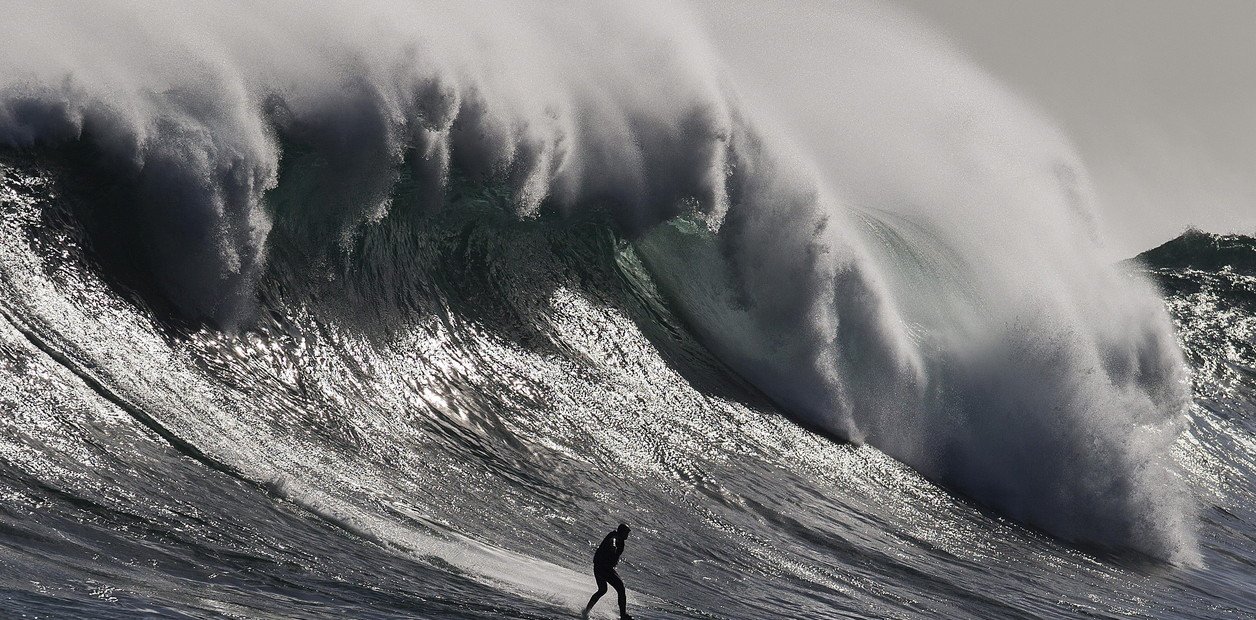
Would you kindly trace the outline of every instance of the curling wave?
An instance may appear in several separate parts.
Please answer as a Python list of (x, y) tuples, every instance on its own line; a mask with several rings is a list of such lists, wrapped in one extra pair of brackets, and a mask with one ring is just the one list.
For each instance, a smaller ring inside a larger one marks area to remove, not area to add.
[[(742, 88), (736, 69), (703, 34), (707, 7), (590, 5), (377, 3), (164, 5), (55, 3), (8, 6), (0, 34), (0, 141), (11, 157), (36, 158), (86, 190), (70, 209), (107, 276), (188, 333), (237, 334), (302, 312), (335, 313), (318, 324), (387, 335), (442, 316), (511, 315), (482, 292), (459, 303), (433, 300), (428, 289), (463, 286), (502, 266), (451, 251), (415, 252), (416, 236), (491, 253), (514, 243), (448, 221), (502, 221), (544, 229), (593, 222), (579, 234), (605, 239), (640, 270), (638, 296), (668, 311), (713, 357), (702, 373), (728, 372), (806, 427), (884, 452), (931, 479), (1007, 516), (1070, 541), (1135, 551), (1179, 563), (1199, 562), (1191, 496), (1170, 456), (1190, 400), (1189, 375), (1167, 314), (1149, 283), (1103, 261), (1083, 171), (1057, 131), (978, 70), (913, 27), (862, 7), (838, 35), (842, 64), (877, 62), (914, 71), (882, 76), (889, 91), (911, 90), (913, 107), (888, 111), (873, 98), (813, 122), (831, 132), (874, 126), (892, 134), (881, 152), (887, 162), (914, 153), (874, 179), (859, 176), (851, 152), (810, 150)], [(526, 297), (541, 306), (564, 289), (541, 279)], [(547, 260), (522, 251), (509, 261)], [(487, 426), (513, 424), (505, 411)], [(604, 248), (583, 257), (609, 261)], [(550, 341), (541, 330), (522, 340)], [(871, 45), (888, 37), (895, 49)]]

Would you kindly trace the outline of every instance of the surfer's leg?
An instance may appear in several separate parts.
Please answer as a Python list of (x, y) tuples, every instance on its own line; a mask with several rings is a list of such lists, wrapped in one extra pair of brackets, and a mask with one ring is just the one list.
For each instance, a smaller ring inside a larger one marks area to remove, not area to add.
[(607, 580), (605, 575), (600, 571), (595, 569), (594, 573), (598, 588), (596, 592), (591, 597), (583, 613), (586, 618), (593, 607), (603, 594), (607, 593)]
[(621, 617), (627, 617), (626, 606), (626, 591), (622, 579), (618, 576), (617, 572), (612, 569), (606, 577), (606, 581), (617, 591), (618, 599), (618, 604), (620, 609)]

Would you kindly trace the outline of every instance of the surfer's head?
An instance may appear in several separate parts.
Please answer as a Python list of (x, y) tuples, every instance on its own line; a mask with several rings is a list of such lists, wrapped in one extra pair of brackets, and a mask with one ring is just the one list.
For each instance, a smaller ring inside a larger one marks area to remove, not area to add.
[(627, 537), (630, 532), (631, 532), (631, 528), (625, 523), (621, 523), (618, 525), (617, 532), (623, 537)]

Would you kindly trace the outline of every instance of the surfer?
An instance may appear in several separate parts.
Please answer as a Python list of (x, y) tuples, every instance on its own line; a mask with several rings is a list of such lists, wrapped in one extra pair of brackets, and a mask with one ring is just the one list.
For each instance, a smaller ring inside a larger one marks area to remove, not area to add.
[(621, 620), (632, 620), (626, 611), (626, 597), (624, 585), (615, 568), (624, 549), (624, 543), (631, 530), (627, 524), (621, 522), (617, 529), (607, 534), (593, 556), (593, 571), (598, 588), (589, 600), (588, 604), (582, 613), (582, 617), (587, 619), (592, 609), (601, 596), (606, 593), (608, 582), (617, 592)]

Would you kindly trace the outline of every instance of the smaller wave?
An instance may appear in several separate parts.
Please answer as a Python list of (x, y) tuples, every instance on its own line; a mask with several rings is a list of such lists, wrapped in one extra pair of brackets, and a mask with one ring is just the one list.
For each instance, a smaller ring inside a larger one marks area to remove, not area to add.
[(1256, 238), (1242, 235), (1227, 235), (1208, 233), (1196, 228), (1190, 228), (1177, 237), (1155, 248), (1140, 253), (1132, 260), (1153, 269), (1189, 269), (1205, 271), (1216, 271), (1227, 270), (1248, 275), (1256, 275)]

